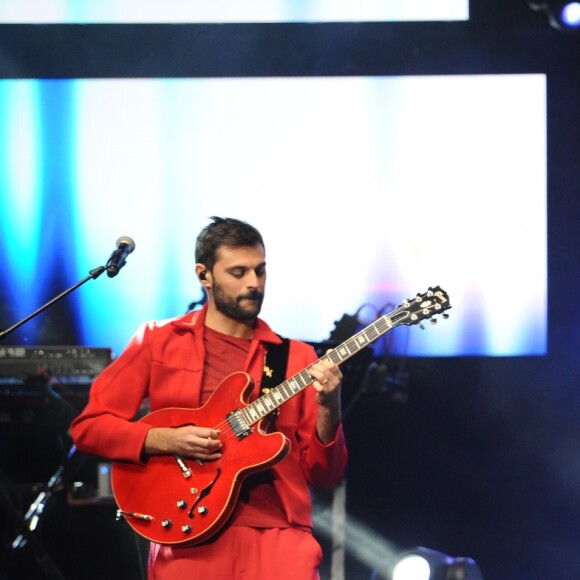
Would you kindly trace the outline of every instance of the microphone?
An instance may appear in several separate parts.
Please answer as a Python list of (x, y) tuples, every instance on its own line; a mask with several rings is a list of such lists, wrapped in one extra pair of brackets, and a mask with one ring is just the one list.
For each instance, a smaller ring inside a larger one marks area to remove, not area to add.
[(125, 265), (127, 256), (135, 250), (135, 243), (133, 239), (127, 236), (121, 236), (116, 242), (117, 248), (111, 255), (106, 265), (107, 276), (111, 278), (118, 274), (121, 268)]

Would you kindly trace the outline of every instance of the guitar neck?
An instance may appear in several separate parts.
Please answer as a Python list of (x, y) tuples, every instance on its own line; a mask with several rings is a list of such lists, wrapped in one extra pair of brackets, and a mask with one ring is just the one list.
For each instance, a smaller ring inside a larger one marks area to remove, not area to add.
[(403, 324), (413, 315), (406, 307), (406, 303), (389, 314), (382, 316), (344, 342), (327, 353), (309, 366), (260, 397), (241, 411), (244, 421), (248, 425), (255, 423), (282, 405), (314, 382), (313, 378), (309, 372), (314, 365), (323, 360), (339, 365), (376, 340), (381, 336), (396, 326)]

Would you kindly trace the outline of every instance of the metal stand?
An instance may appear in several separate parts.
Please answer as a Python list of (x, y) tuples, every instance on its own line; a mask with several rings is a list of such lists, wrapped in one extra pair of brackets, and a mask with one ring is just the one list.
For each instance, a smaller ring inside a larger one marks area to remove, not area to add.
[[(48, 504), (54, 493), (63, 489), (63, 485), (65, 473), (76, 467), (71, 460), (76, 459), (76, 449), (73, 445), (65, 461), (57, 469), (51, 478), (31, 504), (25, 515), (21, 515), (11, 498), (10, 491), (16, 488), (5, 473), (0, 470), (0, 506), (15, 527), (15, 537), (10, 546), (13, 553), (27, 546), (31, 551), (33, 556), (47, 577), (57, 580), (65, 580), (64, 576), (52, 559), (35, 533), (41, 522), (42, 516), (46, 513)], [(101, 266), (90, 271), (89, 275), (58, 295), (29, 315), (5, 330), (0, 330), (0, 341), (24, 324), (44, 311), (90, 280), (98, 278), (108, 268)], [(43, 390), (53, 399), (65, 407), (70, 416), (70, 421), (76, 414), (76, 410), (50, 388), (46, 380)]]
[[(8, 549), (12, 556), (27, 548), (47, 577), (57, 580), (66, 580), (37, 535), (44, 515), (47, 513), (49, 505), (55, 494), (64, 490), (67, 482), (78, 470), (84, 461), (84, 456), (80, 456), (73, 444), (66, 457), (46, 484), (41, 486), (33, 486), (32, 489), (40, 488), (40, 492), (30, 504), (23, 517), (11, 499), (10, 491), (23, 487), (13, 484), (5, 473), (0, 470), (0, 509), (5, 512), (14, 526), (13, 534), (14, 538), (9, 544)], [(66, 401), (46, 383), (43, 390), (50, 396), (50, 400), (55, 401), (65, 412), (67, 422), (71, 422), (76, 414), (76, 409)]]
[[(333, 491), (332, 504), (332, 551), (330, 580), (345, 580), (345, 567), (347, 547), (346, 542), (346, 526), (347, 518), (346, 499), (347, 482), (344, 478)], [(393, 399), (405, 400), (405, 394), (406, 384), (400, 380), (389, 377), (386, 364), (372, 362), (367, 368), (362, 382), (342, 414), (343, 422), (348, 417), (364, 393), (388, 393)]]
[[(7, 476), (0, 469), (0, 505), (10, 521), (15, 525), (18, 531), (18, 535), (11, 546), (15, 550), (15, 545), (18, 541), (18, 548), (28, 544), (33, 556), (47, 577), (57, 580), (65, 580), (64, 576), (50, 556), (42, 543), (27, 525), (28, 521), (22, 521), (21, 515), (14, 505), (10, 496), (9, 490), (13, 488), (13, 485)], [(27, 519), (31, 512), (27, 512)], [(39, 497), (46, 493), (42, 492)]]
[(106, 269), (103, 265), (90, 271), (89, 275), (55, 297), (35, 311), (10, 327), (4, 330), (0, 330), (0, 341), (24, 324), (44, 311), (59, 301), (85, 283), (90, 280), (98, 278)]

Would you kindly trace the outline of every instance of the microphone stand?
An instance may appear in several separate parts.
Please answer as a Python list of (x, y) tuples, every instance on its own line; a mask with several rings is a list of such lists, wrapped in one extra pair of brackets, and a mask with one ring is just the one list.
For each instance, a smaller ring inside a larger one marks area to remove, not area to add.
[(90, 271), (89, 275), (52, 299), (32, 313), (7, 329), (0, 331), (0, 341), (24, 324), (35, 317), (40, 314), (88, 281), (97, 278), (106, 270), (105, 266), (101, 266)]
[[(41, 517), (46, 511), (47, 504), (53, 493), (62, 489), (64, 469), (76, 453), (76, 448), (73, 444), (66, 458), (65, 462), (61, 464), (44, 488), (32, 503), (22, 521), (20, 521), (16, 529), (16, 536), (11, 545), (13, 551), (22, 548), (28, 544), (37, 562), (48, 576), (57, 580), (64, 580), (64, 577), (58, 567), (52, 560), (41, 542), (34, 534), (39, 525)], [(100, 266), (90, 271), (89, 275), (58, 295), (29, 315), (7, 329), (0, 331), (0, 342), (21, 326), (44, 311), (90, 280), (96, 279), (106, 271), (106, 266)], [(0, 472), (0, 502), (11, 519), (15, 521), (18, 511), (6, 491), (1, 488), (9, 488), (7, 481), (7, 476)], [(45, 386), (48, 393), (56, 400), (60, 402), (65, 402), (60, 395), (53, 390), (47, 382)]]
[(66, 580), (61, 571), (51, 558), (41, 541), (37, 538), (33, 531), (26, 526), (23, 526), (20, 520), (21, 516), (11, 499), (9, 492), (12, 484), (2, 470), (0, 470), (0, 503), (4, 508), (5, 512), (10, 520), (17, 526), (21, 533), (18, 538), (27, 542), (34, 557), (46, 575), (50, 578), (57, 580)]

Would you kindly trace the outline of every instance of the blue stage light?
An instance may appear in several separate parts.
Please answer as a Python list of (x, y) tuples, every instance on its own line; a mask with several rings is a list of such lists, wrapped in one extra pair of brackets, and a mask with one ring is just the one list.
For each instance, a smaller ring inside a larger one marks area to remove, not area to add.
[(569, 32), (580, 31), (580, 2), (576, 1), (562, 0), (530, 0), (529, 3), (530, 8), (537, 11), (545, 12), (552, 27), (560, 31)]
[(580, 28), (580, 2), (569, 2), (563, 6), (560, 12), (560, 18), (562, 23), (569, 28)]

